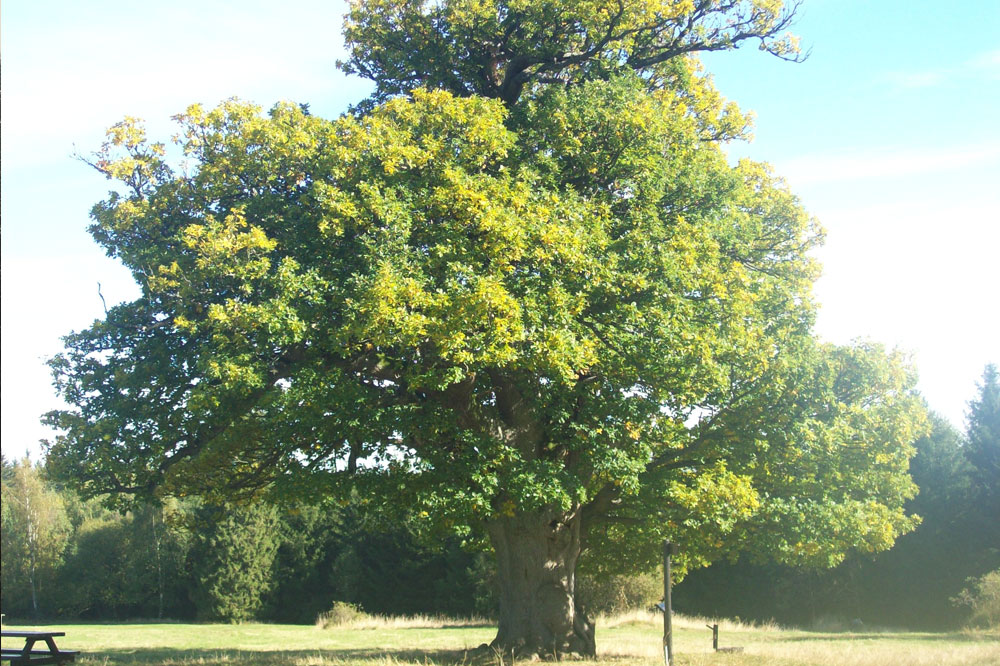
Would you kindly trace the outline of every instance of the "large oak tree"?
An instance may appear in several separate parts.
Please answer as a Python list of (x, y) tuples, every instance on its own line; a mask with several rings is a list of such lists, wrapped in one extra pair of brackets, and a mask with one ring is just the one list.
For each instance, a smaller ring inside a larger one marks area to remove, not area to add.
[(768, 166), (747, 162), (730, 166), (719, 145), (746, 133), (747, 119), (719, 96), (688, 54), (754, 41), (778, 56), (795, 58), (794, 44), (782, 34), (791, 16), (776, 0), (652, 2), (377, 2), (355, 3), (344, 28), (351, 54), (344, 68), (374, 79), (377, 92), (353, 113), (330, 122), (284, 103), (266, 113), (235, 100), (209, 111), (195, 105), (177, 118), (187, 167), (176, 170), (133, 120), (115, 126), (92, 164), (122, 186), (93, 210), (93, 237), (134, 272), (143, 296), (66, 339), (67, 351), (52, 362), (58, 386), (71, 408), (48, 416), (63, 432), (49, 447), (50, 465), (92, 493), (196, 493), (222, 499), (263, 492), (334, 494), (359, 491), (372, 504), (405, 506), (417, 520), (493, 545), (501, 584), (500, 627), (494, 646), (523, 653), (595, 652), (593, 625), (575, 599), (575, 575), (582, 560), (595, 570), (650, 567), (665, 536), (682, 543), (681, 569), (750, 549), (784, 562), (834, 564), (850, 549), (882, 550), (913, 525), (901, 508), (914, 489), (905, 472), (923, 417), (904, 359), (867, 343), (838, 348), (814, 340), (811, 288), (819, 270), (808, 254), (822, 233)]

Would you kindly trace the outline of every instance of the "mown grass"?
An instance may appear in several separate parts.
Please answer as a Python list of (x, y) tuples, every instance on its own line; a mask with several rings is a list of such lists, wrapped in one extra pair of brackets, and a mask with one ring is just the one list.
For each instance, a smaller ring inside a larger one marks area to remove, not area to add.
[[(493, 638), (495, 628), (481, 621), (453, 621), (437, 617), (412, 620), (367, 618), (357, 626), (322, 629), (312, 626), (261, 624), (226, 625), (159, 623), (49, 625), (45, 628), (67, 632), (59, 646), (81, 651), (77, 664), (109, 666), (411, 666), (492, 666), (499, 663), (495, 656), (470, 651)], [(807, 632), (770, 625), (752, 625), (720, 620), (720, 645), (744, 647), (743, 654), (713, 653), (710, 630), (704, 626), (712, 620), (678, 617), (674, 621), (676, 663), (680, 666), (815, 666), (831, 664), (866, 666), (994, 666), (1000, 663), (1000, 631), (933, 633), (887, 631), (844, 633)], [(639, 613), (597, 620), (598, 666), (654, 666), (662, 663), (661, 617)]]

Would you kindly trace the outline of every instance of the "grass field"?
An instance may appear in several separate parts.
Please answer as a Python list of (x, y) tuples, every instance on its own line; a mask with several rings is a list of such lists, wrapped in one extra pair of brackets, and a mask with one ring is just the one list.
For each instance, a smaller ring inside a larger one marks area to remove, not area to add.
[[(493, 638), (495, 628), (483, 623), (462, 623), (425, 619), (413, 621), (368, 622), (356, 627), (325, 629), (309, 626), (260, 624), (224, 625), (196, 624), (94, 624), (48, 625), (44, 628), (67, 632), (59, 646), (82, 652), (78, 665), (249, 666), (379, 666), (481, 664), (497, 663), (495, 658), (472, 657), (465, 652)], [(675, 664), (695, 666), (817, 665), (840, 664), (865, 666), (1000, 665), (1000, 632), (915, 633), (897, 632), (844, 633), (821, 633), (720, 622), (720, 646), (743, 646), (744, 654), (712, 653), (711, 632), (702, 618), (676, 618), (675, 623)], [(662, 663), (661, 620), (647, 613), (598, 621), (598, 666), (651, 666)], [(16, 644), (5, 640), (5, 648)]]

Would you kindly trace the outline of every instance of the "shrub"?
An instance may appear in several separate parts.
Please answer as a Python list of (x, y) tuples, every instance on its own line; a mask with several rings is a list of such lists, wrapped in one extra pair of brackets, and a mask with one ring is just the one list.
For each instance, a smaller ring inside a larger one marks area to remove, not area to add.
[(957, 597), (952, 600), (956, 605), (967, 606), (970, 610), (969, 624), (973, 626), (991, 628), (1000, 626), (1000, 568), (981, 577), (967, 579), (968, 586)]
[(589, 613), (596, 614), (616, 614), (639, 609), (648, 609), (663, 598), (663, 585), (661, 575), (653, 573), (622, 575), (602, 577), (579, 577), (578, 582), (578, 598)]
[(358, 605), (340, 601), (334, 601), (330, 610), (320, 613), (316, 621), (316, 626), (323, 629), (353, 625), (369, 618), (368, 614), (363, 611)]

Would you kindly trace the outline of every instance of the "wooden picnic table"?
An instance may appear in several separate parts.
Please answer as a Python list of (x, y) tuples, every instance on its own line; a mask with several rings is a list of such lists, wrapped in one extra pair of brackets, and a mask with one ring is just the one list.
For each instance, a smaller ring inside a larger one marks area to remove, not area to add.
[[(54, 639), (58, 636), (64, 636), (66, 632), (48, 631), (23, 631), (3, 629), (0, 633), (1, 638), (24, 638), (24, 646), (20, 649), (4, 647), (0, 648), (0, 661), (10, 661), (12, 666), (33, 666), (47, 664), (61, 664), (75, 659), (77, 651), (61, 650), (57, 647)], [(42, 650), (32, 649), (38, 641), (43, 641), (48, 649)]]

